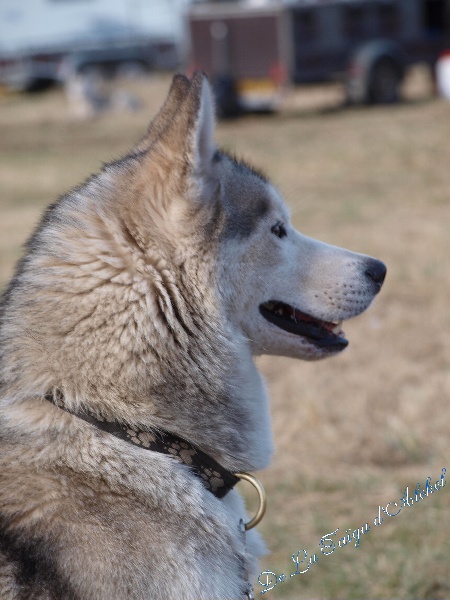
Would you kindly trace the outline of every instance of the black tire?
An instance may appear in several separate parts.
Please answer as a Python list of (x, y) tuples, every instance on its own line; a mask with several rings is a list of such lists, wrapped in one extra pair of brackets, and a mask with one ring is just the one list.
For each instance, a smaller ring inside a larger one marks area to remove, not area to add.
[(31, 79), (25, 83), (21, 91), (25, 91), (29, 93), (37, 93), (44, 92), (56, 85), (55, 80), (51, 79), (42, 78), (38, 79)]
[(232, 78), (228, 76), (219, 76), (214, 79), (212, 83), (216, 101), (217, 113), (217, 117), (220, 119), (234, 118), (240, 115), (242, 111), (239, 100), (238, 92), (237, 92), (235, 84)]
[(398, 64), (393, 60), (389, 58), (384, 58), (377, 61), (373, 66), (369, 75), (368, 84), (368, 92), (367, 96), (369, 104), (392, 104), (398, 102), (400, 97), (400, 85), (402, 78), (402, 71)]

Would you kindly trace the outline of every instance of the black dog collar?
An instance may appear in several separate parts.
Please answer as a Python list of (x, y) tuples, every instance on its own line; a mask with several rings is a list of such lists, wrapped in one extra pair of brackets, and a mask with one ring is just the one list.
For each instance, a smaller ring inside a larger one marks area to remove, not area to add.
[(239, 482), (239, 478), (229, 471), (225, 469), (211, 457), (179, 436), (166, 431), (151, 432), (139, 429), (134, 426), (102, 420), (86, 412), (72, 412), (62, 405), (63, 395), (60, 390), (53, 392), (47, 392), (44, 397), (53, 404), (63, 410), (114, 436), (145, 449), (169, 455), (186, 465), (199, 477), (205, 487), (218, 498), (222, 498)]

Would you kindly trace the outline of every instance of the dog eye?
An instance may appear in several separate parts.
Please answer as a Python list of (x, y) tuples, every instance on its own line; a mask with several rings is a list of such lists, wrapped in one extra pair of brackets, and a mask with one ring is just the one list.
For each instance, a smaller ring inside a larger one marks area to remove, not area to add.
[(279, 238), (282, 238), (288, 235), (287, 234), (284, 224), (280, 222), (278, 222), (271, 228), (271, 232)]

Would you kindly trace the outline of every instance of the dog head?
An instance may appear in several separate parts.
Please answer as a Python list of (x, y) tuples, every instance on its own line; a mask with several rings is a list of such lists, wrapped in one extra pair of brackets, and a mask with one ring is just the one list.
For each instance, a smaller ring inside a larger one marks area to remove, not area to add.
[[(190, 83), (180, 76), (175, 79), (166, 104), (151, 126), (143, 146), (153, 164), (161, 165), (161, 158), (166, 157), (167, 172), (161, 187), (178, 175), (180, 192), (169, 197), (172, 226), (180, 227), (178, 240), (189, 239), (193, 244), (183, 265), (193, 267), (197, 276), (205, 265), (215, 264), (206, 275), (210, 279), (197, 289), (216, 290), (217, 298), (209, 298), (221, 322), (230, 322), (248, 341), (254, 354), (264, 353), (285, 355), (306, 359), (317, 359), (340, 352), (349, 344), (342, 330), (343, 321), (359, 314), (367, 308), (380, 289), (386, 273), (384, 264), (372, 258), (322, 243), (302, 235), (292, 227), (287, 208), (278, 192), (265, 176), (252, 167), (217, 149), (213, 139), (214, 123), (214, 109), (208, 82), (198, 72)], [(153, 174), (149, 181), (156, 182), (159, 175)]]
[(311, 360), (340, 352), (347, 345), (340, 322), (364, 311), (380, 289), (386, 271), (383, 264), (368, 257), (320, 243), (299, 234), (290, 224), (288, 211), (278, 192), (260, 172), (216, 148), (214, 141), (214, 107), (208, 82), (200, 72), (190, 81), (181, 75), (174, 78), (167, 100), (140, 143), (125, 158), (107, 165), (100, 172), (50, 206), (28, 245), (28, 249), (4, 298), (0, 331), (2, 389), (9, 398), (42, 395), (52, 388), (62, 390), (66, 407), (77, 411), (82, 405), (105, 417), (181, 433), (231, 468), (263, 468), (270, 454), (270, 426), (264, 385), (250, 355), (266, 352)]
[(56, 385), (64, 389), (66, 396), (105, 397), (129, 404), (129, 398), (165, 397), (169, 389), (192, 399), (202, 388), (208, 397), (230, 377), (222, 374), (242, 370), (240, 381), (248, 380), (248, 368), (238, 366), (249, 354), (268, 353), (315, 360), (341, 351), (347, 344), (340, 323), (366, 309), (382, 285), (386, 267), (373, 259), (312, 240), (294, 230), (282, 198), (266, 177), (250, 166), (217, 149), (214, 140), (214, 107), (208, 82), (200, 72), (191, 79), (175, 76), (167, 100), (142, 140), (127, 157), (113, 163), (50, 207), (29, 243), (29, 252), (22, 262), (6, 296), (2, 345), (5, 349), (3, 372), (23, 390), (25, 373), (30, 390)]

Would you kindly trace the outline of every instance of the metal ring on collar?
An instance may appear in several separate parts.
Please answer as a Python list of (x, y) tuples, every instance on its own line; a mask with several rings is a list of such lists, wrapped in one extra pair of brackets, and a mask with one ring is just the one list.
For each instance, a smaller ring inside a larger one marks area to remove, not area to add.
[(258, 479), (249, 473), (244, 472), (242, 473), (233, 473), (237, 478), (245, 480), (252, 484), (256, 490), (258, 494), (259, 500), (259, 506), (257, 511), (255, 515), (251, 520), (244, 524), (245, 530), (247, 531), (253, 528), (260, 522), (263, 517), (265, 513), (267, 504), (266, 495), (265, 491), (262, 485)]

